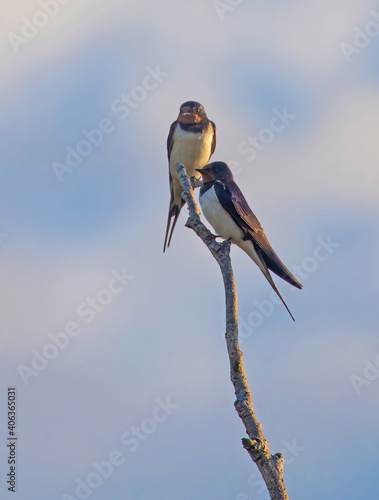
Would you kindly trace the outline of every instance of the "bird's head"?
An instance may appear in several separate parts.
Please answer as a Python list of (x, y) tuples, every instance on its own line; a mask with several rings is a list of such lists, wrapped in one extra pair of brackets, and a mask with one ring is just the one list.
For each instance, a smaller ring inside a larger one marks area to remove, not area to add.
[(233, 175), (227, 164), (223, 162), (217, 161), (211, 163), (200, 169), (195, 169), (202, 174), (204, 183), (211, 182), (218, 180), (225, 182), (233, 180)]
[(180, 111), (177, 119), (179, 123), (187, 125), (194, 125), (199, 124), (206, 120), (207, 118), (205, 111), (202, 105), (195, 101), (187, 101), (180, 106)]

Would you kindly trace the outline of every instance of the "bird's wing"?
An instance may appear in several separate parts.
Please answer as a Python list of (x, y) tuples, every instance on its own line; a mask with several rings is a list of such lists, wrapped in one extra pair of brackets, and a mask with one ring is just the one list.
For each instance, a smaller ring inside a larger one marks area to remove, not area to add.
[(211, 157), (214, 152), (216, 147), (216, 127), (215, 123), (211, 121), (211, 125), (213, 128), (213, 135), (211, 147), (211, 153), (210, 155)]
[(167, 150), (169, 166), (169, 184), (171, 196), (171, 202), (173, 198), (173, 193), (172, 178), (170, 170), (170, 158), (173, 145), (173, 138), (176, 127), (178, 122), (176, 121), (175, 121), (171, 124), (167, 140)]
[(167, 148), (168, 160), (170, 160), (170, 156), (173, 145), (173, 136), (178, 122), (176, 121), (175, 121), (171, 124), (167, 140)]
[(214, 185), (217, 196), (222, 206), (231, 216), (238, 225), (246, 234), (245, 239), (251, 239), (256, 246), (258, 246), (262, 253), (262, 255), (268, 268), (280, 277), (292, 285), (298, 288), (302, 288), (301, 284), (292, 274), (281, 261), (271, 246), (264, 232), (262, 227), (254, 213), (252, 211), (242, 193), (234, 181), (229, 182), (227, 186), (220, 181), (216, 181)]
[(250, 208), (242, 193), (235, 182), (231, 181), (227, 185), (220, 181), (215, 181), (214, 186), (218, 199), (225, 210), (231, 215), (233, 219), (246, 233), (251, 232), (255, 234), (263, 233), (263, 229), (258, 220)]
[[(170, 168), (170, 158), (171, 152), (173, 145), (173, 138), (176, 127), (178, 122), (176, 120), (171, 124), (167, 140), (167, 150), (169, 166), (169, 177), (170, 199), (169, 208), (165, 238), (163, 252), (165, 252), (166, 248), (170, 245), (172, 234), (178, 218), (180, 210), (180, 208), (173, 203), (174, 201), (173, 183)], [(172, 217), (176, 217), (175, 218), (170, 231), (171, 221)]]

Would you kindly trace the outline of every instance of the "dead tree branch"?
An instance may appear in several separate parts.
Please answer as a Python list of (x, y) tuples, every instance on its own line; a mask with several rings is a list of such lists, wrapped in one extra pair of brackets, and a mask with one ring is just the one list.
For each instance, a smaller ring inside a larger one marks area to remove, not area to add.
[(269, 443), (263, 436), (261, 425), (256, 418), (253, 407), (251, 395), (247, 382), (243, 364), (243, 355), (238, 342), (238, 321), (237, 296), (230, 255), (230, 244), (225, 241), (220, 244), (216, 241), (215, 237), (204, 225), (200, 219), (200, 213), (193, 195), (192, 187), (183, 164), (179, 163), (176, 166), (180, 179), (180, 183), (183, 189), (183, 198), (187, 203), (189, 211), (189, 218), (186, 223), (186, 227), (191, 228), (204, 242), (219, 265), (224, 282), (226, 306), (226, 332), (225, 336), (230, 363), (231, 380), (233, 384), (236, 397), (235, 408), (246, 429), (248, 438), (242, 438), (242, 444), (256, 464), (265, 482), (272, 500), (288, 500), (288, 498), (283, 479), (283, 455), (279, 453), (272, 455), (269, 450)]

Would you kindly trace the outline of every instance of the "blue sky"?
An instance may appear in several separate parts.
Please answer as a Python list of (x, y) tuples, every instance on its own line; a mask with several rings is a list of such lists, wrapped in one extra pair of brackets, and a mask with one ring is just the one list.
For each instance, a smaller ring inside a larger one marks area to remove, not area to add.
[[(237, 248), (231, 249), (239, 300), (239, 317), (245, 366), (256, 412), (272, 452), (285, 452), (284, 477), (290, 499), (377, 499), (379, 352), (377, 303), (379, 272), (377, 136), (379, 129), (378, 57), (379, 36), (372, 35), (347, 59), (340, 44), (354, 45), (357, 32), (375, 29), (373, 11), (379, 12), (377, 2), (365, 0), (350, 6), (341, 0), (333, 2), (242, 2), (219, 16), (212, 1), (174, 2), (103, 0), (48, 4), (55, 16), (41, 15), (43, 2), (3, 0), (0, 28), (1, 118), (2, 155), (0, 193), (1, 330), (2, 432), (6, 433), (5, 404), (7, 386), (18, 386), (18, 498), (28, 500), (79, 498), (75, 489), (89, 478), (95, 486), (81, 493), (94, 500), (185, 499), (204, 497), (241, 500), (266, 499), (253, 464), (239, 442), (245, 431), (236, 413), (224, 337), (224, 297), (219, 269), (204, 246), (180, 219), (169, 252), (162, 254), (169, 196), (166, 148), (167, 133), (183, 100), (198, 99), (217, 126), (217, 147), (213, 159), (233, 163), (236, 179), (278, 254), (289, 268), (301, 269), (302, 292), (276, 281), (297, 321), (293, 324), (284, 308), (272, 301), (270, 288), (256, 266)], [(77, 150), (88, 133), (103, 126), (106, 119), (109, 127), (77, 164), (57, 177), (53, 163), (65, 164), (68, 151)], [(25, 381), (20, 374), (21, 366), (31, 368), (35, 353), (47, 352), (53, 337), (67, 344)], [(22, 37), (26, 20), (44, 24), (17, 46), (13, 34)], [(276, 112), (291, 115), (280, 132), (267, 131)], [(96, 475), (96, 466), (118, 456), (107, 478)], [(243, 153), (252, 139), (267, 138), (254, 153)], [(2, 476), (7, 472), (5, 443), (0, 451)], [(62, 334), (71, 322), (77, 324), (78, 335)], [(123, 95), (128, 107), (125, 118), (118, 109)], [(353, 387), (352, 376), (361, 377), (361, 388)], [(80, 314), (92, 306), (92, 314)]]

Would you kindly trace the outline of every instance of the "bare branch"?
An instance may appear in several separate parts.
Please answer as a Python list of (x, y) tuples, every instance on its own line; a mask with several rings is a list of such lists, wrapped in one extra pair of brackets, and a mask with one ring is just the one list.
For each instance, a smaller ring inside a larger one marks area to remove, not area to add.
[(189, 217), (185, 226), (191, 228), (201, 238), (216, 260), (220, 267), (224, 283), (226, 306), (226, 332), (225, 336), (230, 363), (230, 374), (236, 395), (235, 408), (245, 427), (249, 438), (242, 438), (242, 444), (256, 464), (265, 482), (272, 500), (288, 500), (283, 480), (283, 456), (279, 453), (271, 455), (268, 441), (264, 438), (260, 424), (257, 419), (254, 412), (251, 395), (247, 382), (243, 364), (243, 355), (238, 342), (238, 319), (237, 296), (232, 266), (230, 256), (230, 244), (226, 241), (219, 244), (213, 235), (200, 220), (200, 212), (193, 195), (193, 190), (184, 165), (179, 163), (175, 166), (179, 174), (180, 183), (183, 189), (182, 197), (187, 203), (189, 211)]

